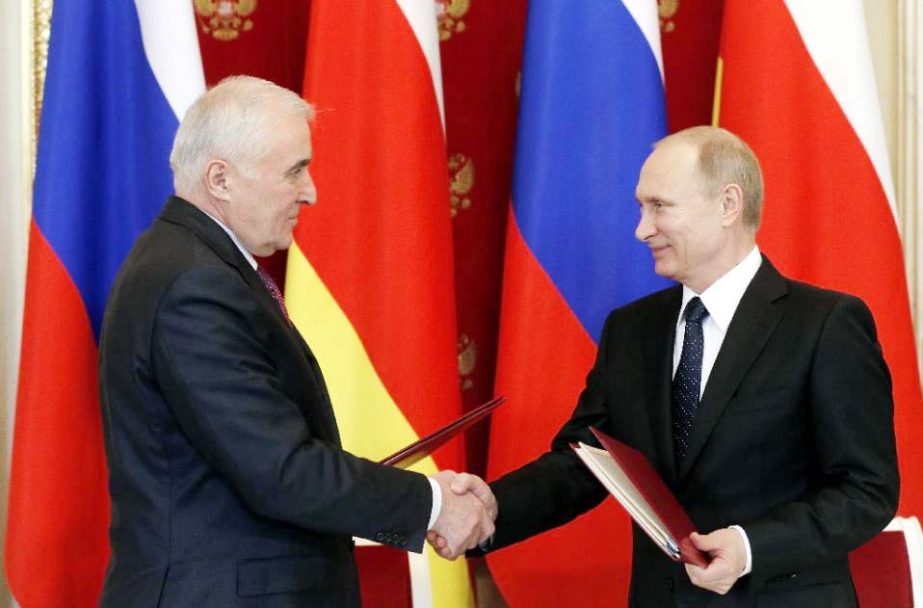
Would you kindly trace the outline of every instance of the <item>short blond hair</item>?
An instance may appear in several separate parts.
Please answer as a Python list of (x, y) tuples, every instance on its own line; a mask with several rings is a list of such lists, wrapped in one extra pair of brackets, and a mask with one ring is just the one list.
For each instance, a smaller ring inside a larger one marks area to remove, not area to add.
[(737, 184), (742, 191), (744, 202), (742, 221), (745, 226), (756, 230), (760, 226), (764, 197), (764, 189), (762, 173), (758, 160), (752, 150), (740, 137), (720, 127), (706, 126), (696, 126), (679, 131), (664, 138), (655, 144), (655, 148), (665, 142), (679, 140), (689, 143), (698, 151), (698, 170), (704, 181), (703, 185), (709, 194), (716, 194), (728, 184)]

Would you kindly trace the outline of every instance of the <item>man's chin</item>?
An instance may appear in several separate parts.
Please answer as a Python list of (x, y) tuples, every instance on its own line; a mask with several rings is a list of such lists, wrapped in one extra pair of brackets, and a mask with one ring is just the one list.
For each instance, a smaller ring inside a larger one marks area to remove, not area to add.
[(655, 261), (654, 270), (655, 274), (661, 277), (668, 279), (672, 279), (674, 275), (675, 271), (672, 265), (665, 261)]
[(286, 238), (280, 239), (275, 245), (275, 250), (278, 251), (288, 250), (292, 244), (294, 240), (293, 235), (289, 234)]

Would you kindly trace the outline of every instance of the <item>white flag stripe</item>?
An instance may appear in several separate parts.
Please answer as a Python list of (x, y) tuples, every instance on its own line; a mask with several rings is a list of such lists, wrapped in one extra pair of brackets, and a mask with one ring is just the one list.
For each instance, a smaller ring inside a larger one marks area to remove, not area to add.
[(395, 0), (403, 12), (417, 39), (429, 67), (444, 134), (445, 126), (444, 105), (440, 56), (437, 26), (436, 9), (434, 0)]
[(664, 81), (664, 71), (661, 44), (659, 18), (656, 0), (622, 0), (623, 4), (632, 16), (647, 41), (656, 60), (662, 81)]
[(188, 0), (135, 0), (146, 58), (160, 87), (179, 122), (193, 101), (205, 91), (205, 80), (192, 6)]
[(869, 156), (888, 199), (888, 203), (897, 224), (897, 214), (894, 189), (876, 85), (861, 0), (786, 0), (786, 5), (812, 59), (843, 111)]

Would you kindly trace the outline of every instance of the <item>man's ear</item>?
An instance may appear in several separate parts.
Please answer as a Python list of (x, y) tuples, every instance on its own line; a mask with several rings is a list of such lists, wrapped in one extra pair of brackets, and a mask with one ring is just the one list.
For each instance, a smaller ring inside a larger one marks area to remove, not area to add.
[(207, 164), (205, 168), (205, 185), (206, 189), (211, 196), (219, 200), (226, 201), (230, 201), (229, 172), (229, 167), (226, 161), (216, 159), (212, 159)]
[(721, 192), (722, 214), (722, 225), (726, 227), (730, 226), (736, 221), (742, 217), (744, 203), (742, 190), (739, 185), (732, 183), (725, 186)]

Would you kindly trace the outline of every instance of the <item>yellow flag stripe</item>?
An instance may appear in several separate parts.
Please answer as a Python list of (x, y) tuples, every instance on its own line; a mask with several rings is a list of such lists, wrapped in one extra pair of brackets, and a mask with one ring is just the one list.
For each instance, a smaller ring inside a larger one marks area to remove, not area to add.
[[(377, 461), (419, 438), (381, 381), (356, 330), (296, 243), (288, 252), (285, 299), (292, 320), (310, 346), (321, 366), (330, 392), (344, 448), (350, 452)], [(432, 585), (432, 606), (439, 608), (464, 608), (475, 606), (464, 561), (448, 562), (437, 557), (427, 545), (426, 549)], [(437, 471), (433, 458), (426, 458), (412, 468), (428, 476)]]

